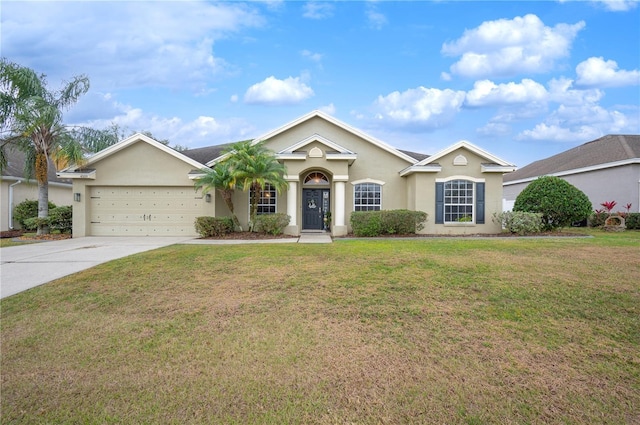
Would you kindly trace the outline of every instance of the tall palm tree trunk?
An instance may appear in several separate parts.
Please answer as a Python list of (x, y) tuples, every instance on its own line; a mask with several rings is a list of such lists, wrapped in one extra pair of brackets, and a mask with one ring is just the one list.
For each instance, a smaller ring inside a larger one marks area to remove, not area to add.
[(49, 226), (45, 223), (45, 219), (49, 216), (48, 199), (48, 160), (45, 153), (39, 152), (36, 156), (35, 172), (38, 185), (38, 217), (39, 221), (37, 231), (37, 235), (44, 235), (49, 234)]

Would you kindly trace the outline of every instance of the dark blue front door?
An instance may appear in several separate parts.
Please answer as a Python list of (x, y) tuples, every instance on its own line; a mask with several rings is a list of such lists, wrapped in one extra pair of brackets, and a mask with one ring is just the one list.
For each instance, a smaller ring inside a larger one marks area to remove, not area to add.
[(328, 202), (329, 198), (329, 190), (325, 189), (304, 189), (303, 192), (302, 206), (303, 210), (303, 230), (322, 230), (324, 227), (324, 214), (329, 210), (329, 206)]

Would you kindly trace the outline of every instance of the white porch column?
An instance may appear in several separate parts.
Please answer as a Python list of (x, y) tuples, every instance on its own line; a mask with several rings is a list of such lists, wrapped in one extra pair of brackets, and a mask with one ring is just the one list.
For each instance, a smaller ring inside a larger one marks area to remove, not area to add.
[(335, 191), (334, 198), (335, 204), (334, 208), (335, 214), (335, 220), (333, 228), (333, 234), (337, 236), (347, 235), (347, 227), (345, 224), (345, 208), (346, 202), (345, 198), (346, 194), (345, 191), (346, 183), (343, 181), (334, 181), (334, 187)]
[(290, 221), (289, 225), (297, 225), (297, 182), (289, 181), (289, 187), (287, 193), (287, 213), (290, 217)]

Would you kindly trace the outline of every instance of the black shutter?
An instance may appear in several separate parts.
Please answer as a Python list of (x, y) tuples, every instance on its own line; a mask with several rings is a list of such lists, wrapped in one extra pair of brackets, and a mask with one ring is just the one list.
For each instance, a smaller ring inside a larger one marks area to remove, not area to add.
[(485, 183), (476, 183), (476, 210), (475, 214), (476, 218), (476, 224), (485, 224)]
[(436, 182), (436, 203), (435, 224), (444, 224), (444, 183), (440, 182)]

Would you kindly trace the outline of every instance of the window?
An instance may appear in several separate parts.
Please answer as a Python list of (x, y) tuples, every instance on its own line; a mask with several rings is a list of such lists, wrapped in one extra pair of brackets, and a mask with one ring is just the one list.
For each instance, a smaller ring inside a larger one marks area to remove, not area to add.
[(377, 211), (381, 210), (381, 185), (376, 183), (362, 183), (354, 185), (354, 211)]
[(444, 222), (471, 222), (473, 218), (474, 183), (466, 180), (453, 180), (445, 183), (444, 188)]
[(462, 223), (469, 222), (477, 224), (485, 224), (485, 183), (461, 179), (456, 179), (444, 182), (436, 182), (436, 213), (435, 224), (454, 223)]
[[(260, 192), (257, 207), (257, 215), (266, 214), (272, 214), (276, 213), (276, 191), (274, 187), (268, 183), (264, 187)], [(254, 193), (253, 187), (250, 192), (250, 202), (252, 197)]]

